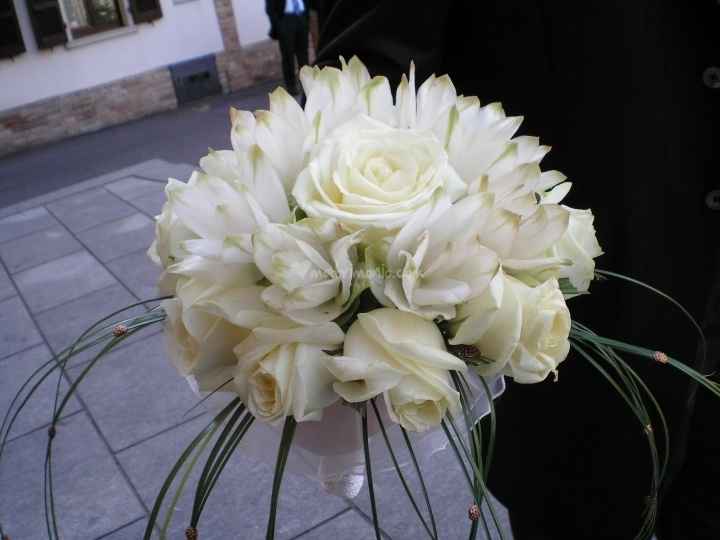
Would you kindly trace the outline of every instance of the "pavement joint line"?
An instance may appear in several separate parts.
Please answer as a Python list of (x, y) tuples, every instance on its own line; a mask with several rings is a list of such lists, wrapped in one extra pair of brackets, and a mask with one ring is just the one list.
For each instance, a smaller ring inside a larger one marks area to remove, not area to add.
[[(80, 405), (80, 411), (85, 413), (91, 425), (105, 447), (109, 455), (125, 481), (129, 489), (134, 495), (137, 501), (146, 514), (150, 512), (142, 499), (137, 489), (131, 481), (129, 475), (122, 466), (109, 443), (79, 392), (75, 392), (74, 397)], [(30, 311), (29, 306), (18, 288), (13, 276), (8, 273), (5, 263), (0, 258), (0, 265), (8, 274), (11, 284), (15, 287), (16, 291), (38, 333), (40, 334), (45, 345), (48, 349), (52, 350), (47, 337), (38, 324), (34, 314)], [(71, 388), (75, 381), (70, 380), (67, 370), (67, 365), (60, 367), (60, 376), (64, 378)]]
[[(0, 246), (15, 241), (25, 238), (34, 234), (49, 230), (50, 229), (57, 226), (57, 224), (53, 224), (37, 229), (30, 232), (24, 232), (17, 236), (7, 240), (0, 242)], [(27, 210), (30, 210), (41, 207), (44, 208), (44, 206), (39, 206), (37, 207), (33, 207)]]
[[(148, 215), (144, 210), (135, 205), (132, 199), (124, 199), (118, 195), (109, 190), (105, 186), (104, 190), (120, 201), (132, 207), (138, 213), (144, 216), (149, 217), (151, 221), (155, 224), (156, 220)], [(122, 219), (126, 219), (131, 216), (125, 216), (106, 223), (111, 223), (122, 220)], [(124, 254), (107, 260), (106, 263), (119, 258), (128, 254)], [(136, 250), (130, 253), (135, 253), (141, 250)], [(147, 251), (150, 246), (144, 250)]]
[[(10, 438), (6, 441), (6, 445), (12, 443), (42, 430), (46, 430), (50, 425), (52, 421), (49, 421), (41, 425), (32, 429)], [(63, 422), (77, 415), (86, 412), (79, 408), (78, 410), (68, 414), (62, 416), (57, 423), (61, 426)]]
[[(353, 500), (346, 497), (342, 497), (343, 500), (350, 505), (351, 509), (358, 513), (360, 516), (362, 518), (373, 527), (374, 527), (373, 519), (364, 512)], [(387, 540), (393, 540), (389, 534), (380, 526), (380, 531), (382, 536)]]
[[(49, 213), (58, 220), (65, 229), (76, 241), (80, 243), (83, 247), (90, 255), (135, 299), (139, 301), (141, 300), (120, 278), (105, 265), (81, 239), (64, 223), (48, 208)], [(90, 292), (96, 292), (95, 290)], [(146, 308), (146, 310), (150, 310)]]
[[(35, 269), (44, 265), (52, 263), (60, 259), (88, 251), (83, 245), (83, 248), (64, 255), (62, 255), (51, 260), (42, 262), (31, 266), (26, 267), (22, 267), (11, 273), (15, 275), (29, 271)], [(52, 307), (44, 309), (40, 312), (52, 309), (57, 306), (52, 306)], [(68, 302), (66, 300), (63, 304)]]
[(202, 412), (200, 413), (182, 420), (179, 422), (163, 429), (157, 432), (135, 441), (124, 447), (114, 451), (116, 454), (120, 454), (135, 447), (145, 443), (157, 437), (165, 434), (204, 416), (207, 415), (207, 412)]
[(147, 514), (140, 517), (122, 525), (100, 536), (95, 538), (94, 540), (101, 540), (105, 539), (118, 532), (122, 531), (122, 530), (139, 522), (148, 517)]
[(290, 540), (295, 540), (300, 539), (307, 534), (316, 530), (333, 520), (348, 512), (352, 511), (352, 507), (348, 507), (321, 521), (297, 535), (292, 537)]
[[(9, 354), (4, 355), (0, 357), (0, 367), (4, 362), (9, 361), (12, 356), (23, 354), (33, 349), (45, 344), (41, 341), (29, 346)], [(54, 353), (50, 349), (51, 356), (54, 356)], [(15, 297), (10, 297), (13, 298)]]

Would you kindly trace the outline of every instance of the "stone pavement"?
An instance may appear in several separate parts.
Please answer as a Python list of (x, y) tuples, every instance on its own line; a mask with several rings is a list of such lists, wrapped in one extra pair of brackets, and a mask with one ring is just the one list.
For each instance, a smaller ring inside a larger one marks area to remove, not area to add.
[[(154, 235), (153, 219), (164, 201), (163, 187), (167, 177), (188, 178), (192, 166), (153, 159), (0, 209), (0, 412), (4, 412), (19, 385), (35, 369), (97, 319), (127, 304), (156, 296), (155, 283), (159, 271), (144, 254)], [(62, 539), (140, 539), (156, 493), (177, 456), (209, 418), (200, 411), (184, 416), (197, 400), (166, 358), (160, 327), (152, 327), (129, 340), (91, 372), (68, 407), (55, 441), (55, 481)], [(53, 383), (49, 382), (24, 412), (12, 435), (0, 468), (0, 521), (13, 540), (45, 538), (41, 491), (44, 451), (52, 402)], [(289, 474), (283, 484), (278, 531), (278, 539), (373, 538), (367, 492), (351, 502), (325, 494), (313, 483)], [(218, 484), (200, 524), (201, 538), (263, 539), (272, 479), (271, 467), (244, 459), (241, 446)], [(464, 481), (451, 453), (444, 453), (427, 473), (443, 538), (462, 538), (466, 535), (468, 499)], [(425, 536), (394, 474), (380, 474), (376, 481), (380, 505), (380, 522), (389, 539), (415, 539)], [(182, 539), (192, 502), (185, 496), (176, 507), (172, 539)], [(73, 380), (90, 358), (87, 352), (71, 363), (68, 375)]]

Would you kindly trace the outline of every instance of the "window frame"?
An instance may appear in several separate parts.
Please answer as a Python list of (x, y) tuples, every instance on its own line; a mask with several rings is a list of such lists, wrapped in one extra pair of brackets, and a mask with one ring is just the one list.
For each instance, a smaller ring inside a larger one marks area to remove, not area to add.
[[(118, 25), (110, 25), (99, 27), (89, 27), (91, 30), (78, 36), (74, 36), (70, 23), (64, 0), (58, 0), (67, 38), (66, 47), (71, 48), (88, 43), (92, 43), (119, 35), (123, 35), (135, 31), (135, 23), (132, 18), (129, 3), (125, 0), (113, 0), (117, 10), (120, 20)], [(91, 10), (88, 6), (91, 3), (87, 0), (82, 0), (89, 17), (87, 18), (92, 19)]]

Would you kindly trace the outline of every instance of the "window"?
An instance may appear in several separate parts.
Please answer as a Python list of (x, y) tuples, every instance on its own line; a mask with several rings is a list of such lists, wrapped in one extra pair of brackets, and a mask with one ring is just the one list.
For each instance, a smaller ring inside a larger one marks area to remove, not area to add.
[[(134, 24), (154, 21), (163, 16), (159, 0), (26, 0), (38, 48), (45, 49), (103, 32)], [(0, 0), (0, 25), (2, 24), (3, 4), (6, 0)], [(0, 48), (0, 58), (3, 53)], [(9, 0), (11, 6), (13, 0)]]
[(124, 26), (125, 22), (118, 0), (61, 0), (67, 25), (70, 31), (72, 39), (76, 39), (100, 32)]
[(25, 49), (16, 13), (14, 7), (13, 0), (0, 0), (0, 58), (7, 58), (12, 57), (23, 52)]

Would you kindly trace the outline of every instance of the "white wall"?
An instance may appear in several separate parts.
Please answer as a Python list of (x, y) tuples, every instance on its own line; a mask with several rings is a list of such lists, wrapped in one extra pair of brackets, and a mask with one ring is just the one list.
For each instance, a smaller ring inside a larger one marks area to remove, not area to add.
[(15, 0), (15, 7), (18, 14), (27, 51), (11, 60), (0, 60), (0, 111), (52, 96), (63, 94), (94, 86), (181, 61), (223, 50), (222, 40), (214, 7), (213, 0), (195, 0), (176, 5), (170, 0), (161, 0), (163, 17), (151, 24), (139, 24), (136, 32), (70, 49), (61, 45), (49, 50), (38, 50), (29, 19), (25, 0)]
[(247, 45), (268, 39), (268, 34), (270, 26), (268, 18), (265, 11), (265, 0), (233, 0), (233, 8), (235, 16), (238, 34), (241, 45)]

